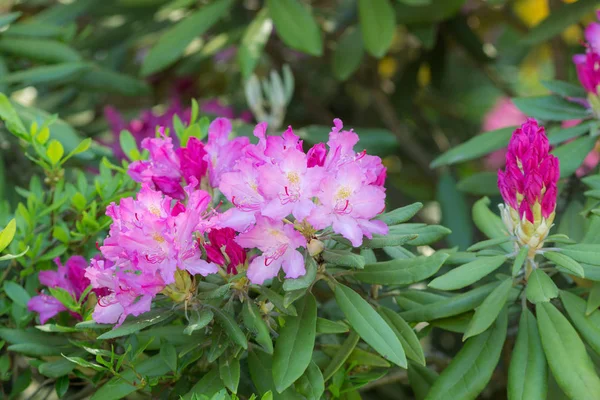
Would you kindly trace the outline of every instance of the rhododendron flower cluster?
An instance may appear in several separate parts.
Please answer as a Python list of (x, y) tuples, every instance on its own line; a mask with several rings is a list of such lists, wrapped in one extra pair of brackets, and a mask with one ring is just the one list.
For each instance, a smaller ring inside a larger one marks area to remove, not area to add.
[[(54, 261), (58, 266), (57, 271), (48, 270), (40, 272), (38, 277), (41, 284), (50, 288), (60, 288), (72, 295), (75, 300), (79, 300), (82, 295), (91, 282), (84, 276), (87, 265), (87, 261), (81, 256), (73, 256), (63, 265), (58, 257)], [(43, 325), (49, 319), (63, 311), (67, 311), (67, 308), (56, 298), (49, 294), (43, 293), (31, 298), (28, 303), (28, 310), (39, 313), (40, 317), (40, 321)], [(81, 318), (76, 313), (76, 317)]]
[[(573, 57), (573, 60), (576, 66), (578, 77), (583, 87), (589, 94), (598, 95), (598, 86), (600, 83), (600, 23), (595, 22), (588, 25), (585, 31), (585, 36), (587, 48), (585, 54), (578, 54)], [(600, 12), (598, 12), (598, 17), (600, 20)]]
[(559, 159), (549, 153), (550, 146), (543, 127), (538, 125), (537, 121), (533, 119), (528, 119), (521, 127), (515, 130), (509, 144), (506, 156), (506, 167), (505, 171), (498, 170), (498, 185), (505, 203), (501, 208), (502, 216), (504, 223), (511, 235), (515, 235), (519, 245), (527, 245), (530, 249), (530, 256), (535, 255), (535, 251), (541, 247), (554, 221), (557, 195), (557, 182), (559, 178)]

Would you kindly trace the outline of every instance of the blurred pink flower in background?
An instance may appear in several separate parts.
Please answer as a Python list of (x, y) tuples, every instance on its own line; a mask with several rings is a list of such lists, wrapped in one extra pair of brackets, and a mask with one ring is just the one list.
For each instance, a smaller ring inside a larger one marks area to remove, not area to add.
[[(485, 132), (513, 126), (518, 126), (524, 122), (526, 117), (512, 102), (509, 97), (500, 97), (494, 106), (486, 115), (483, 120), (482, 129)], [(502, 149), (494, 152), (485, 158), (485, 166), (489, 169), (496, 170), (504, 166), (505, 162), (506, 149)]]

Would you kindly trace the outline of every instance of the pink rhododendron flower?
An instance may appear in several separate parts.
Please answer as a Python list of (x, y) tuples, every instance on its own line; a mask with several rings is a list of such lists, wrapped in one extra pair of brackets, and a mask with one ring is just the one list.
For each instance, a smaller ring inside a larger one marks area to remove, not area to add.
[[(600, 23), (595, 22), (588, 25), (585, 31), (585, 36), (587, 48), (585, 54), (578, 54), (573, 57), (573, 62), (575, 63), (577, 74), (581, 84), (587, 92), (594, 95), (598, 95), (598, 86), (600, 83), (600, 70), (598, 66), (600, 62)], [(600, 20), (600, 12), (598, 12), (598, 17)]]
[(261, 255), (252, 260), (248, 268), (247, 275), (251, 282), (261, 285), (266, 280), (275, 277), (282, 267), (287, 278), (298, 278), (306, 273), (305, 269), (304, 258), (297, 248), (307, 246), (306, 240), (302, 234), (294, 230), (293, 225), (288, 224), (265, 217), (258, 217), (254, 226), (247, 232), (240, 234), (235, 241), (244, 248), (257, 248), (262, 251)]
[(212, 229), (208, 234), (208, 240), (209, 242), (204, 245), (208, 260), (219, 265), (226, 267), (227, 273), (234, 274), (238, 273), (237, 269), (246, 262), (246, 253), (242, 247), (235, 241), (236, 235), (235, 230), (231, 228), (220, 228)]
[(216, 118), (210, 125), (208, 131), (208, 141), (205, 147), (207, 154), (206, 159), (208, 162), (211, 186), (217, 187), (223, 174), (231, 170), (235, 162), (241, 157), (243, 149), (250, 143), (248, 137), (241, 137), (229, 139), (232, 127), (230, 121), (224, 118)]
[[(72, 295), (74, 299), (78, 300), (90, 283), (89, 279), (84, 276), (87, 263), (83, 257), (79, 256), (73, 256), (63, 265), (58, 257), (54, 260), (58, 267), (56, 271), (48, 270), (39, 272), (39, 280), (41, 284), (50, 288), (59, 288), (63, 289)], [(39, 312), (40, 321), (43, 325), (49, 319), (53, 317), (61, 311), (67, 311), (67, 308), (58, 300), (52, 296), (47, 294), (41, 294), (30, 299), (28, 303), (28, 307), (29, 311)]]

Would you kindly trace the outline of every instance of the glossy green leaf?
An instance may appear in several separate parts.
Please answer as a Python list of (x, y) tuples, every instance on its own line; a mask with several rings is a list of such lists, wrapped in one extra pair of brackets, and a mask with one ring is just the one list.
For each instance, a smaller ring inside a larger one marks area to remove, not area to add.
[(7, 247), (12, 241), (16, 232), (16, 221), (13, 217), (0, 233), (0, 252), (4, 251)]
[(268, 326), (263, 319), (258, 308), (256, 306), (253, 301), (246, 301), (243, 306), (242, 313), (243, 320), (246, 327), (255, 337), (256, 342), (261, 345), (264, 350), (269, 354), (273, 354), (273, 344)]
[(353, 27), (349, 27), (339, 40), (334, 51), (332, 62), (332, 68), (333, 74), (339, 81), (345, 81), (354, 74), (361, 64), (364, 54), (364, 48), (363, 41), (360, 30)]
[(184, 330), (185, 335), (191, 335), (194, 331), (199, 330), (203, 328), (209, 324), (212, 320), (215, 314), (206, 307), (198, 312), (198, 314), (196, 317), (192, 317), (188, 326)]
[(4, 291), (9, 298), (16, 304), (23, 308), (27, 308), (27, 304), (31, 297), (24, 288), (20, 285), (14, 282), (10, 281), (5, 281), (3, 285)]
[(425, 367), (425, 357), (419, 340), (415, 332), (409, 324), (400, 317), (397, 313), (390, 309), (385, 307), (380, 307), (379, 312), (384, 319), (396, 334), (402, 345), (407, 357), (412, 360), (417, 362)]
[[(379, 355), (362, 349), (359, 347), (355, 347), (344, 363), (351, 365), (357, 365), (367, 367), (375, 367), (388, 368), (392, 365)], [(331, 357), (335, 357), (342, 346), (340, 345), (322, 345), (321, 350), (327, 355)]]
[(168, 319), (171, 315), (168, 311), (164, 309), (154, 310), (134, 318), (129, 318), (120, 326), (97, 337), (97, 339), (104, 340), (129, 335)]
[(324, 380), (327, 381), (334, 375), (345, 362), (355, 348), (360, 338), (356, 332), (352, 331), (350, 333), (343, 343), (339, 348), (325, 369), (323, 374), (324, 376)]
[(358, 9), (359, 19), (364, 45), (367, 51), (375, 57), (380, 58), (384, 56), (391, 45), (393, 40), (396, 26), (395, 12), (389, 0), (358, 0)]
[(55, 385), (55, 391), (58, 398), (63, 398), (68, 390), (69, 388), (69, 379), (67, 376), (63, 376), (56, 380)]
[(475, 260), (452, 270), (430, 282), (428, 286), (435, 289), (444, 290), (456, 290), (467, 286), (480, 280), (500, 267), (506, 261), (506, 256), (500, 255), (499, 256), (485, 257), (479, 257)]
[(589, 111), (582, 106), (564, 99), (558, 96), (551, 95), (549, 96), (544, 96), (517, 98), (513, 98), (512, 100), (516, 107), (526, 115), (548, 121), (562, 121), (576, 119), (584, 119), (590, 116)]
[[(474, 203), (472, 210), (472, 218), (477, 228), (486, 235), (490, 239), (508, 236), (505, 226), (500, 217), (491, 211), (489, 207), (491, 202), (488, 197), (484, 197)], [(508, 253), (514, 252), (514, 247), (509, 243), (505, 243), (500, 246)]]
[(304, 375), (300, 379), (296, 386), (299, 393), (305, 396), (307, 400), (320, 400), (325, 390), (324, 379), (322, 374), (318, 366), (313, 362), (311, 362), (308, 367)]
[(219, 371), (220, 377), (224, 384), (226, 388), (230, 390), (233, 393), (237, 393), (237, 391), (240, 379), (240, 363), (238, 359), (233, 358), (221, 357), (219, 360)]
[(303, 298), (296, 302), (296, 308), (298, 315), (294, 317), (290, 316), (286, 318), (285, 324), (281, 329), (278, 337), (276, 341), (273, 357), (273, 379), (278, 392), (281, 393), (303, 375), (311, 360), (312, 356), (312, 352), (315, 342), (317, 311), (316, 299), (309, 293)]
[(164, 363), (169, 367), (171, 371), (177, 371), (177, 351), (175, 348), (175, 346), (167, 341), (164, 341), (161, 345), (159, 354)]
[(190, 42), (204, 33), (220, 20), (223, 16), (227, 14), (234, 0), (217, 0), (204, 6), (180, 21), (161, 35), (158, 41), (150, 50), (144, 60), (141, 70), (142, 76), (148, 76), (164, 69), (178, 60), (183, 54), (186, 48)]
[(198, 380), (191, 390), (182, 397), (183, 400), (195, 400), (199, 397), (196, 396), (212, 396), (219, 392), (224, 387), (222, 382), (220, 378), (219, 370), (216, 368), (212, 368)]
[(346, 333), (349, 329), (347, 325), (341, 321), (333, 321), (318, 317), (316, 327), (316, 332), (322, 334), (333, 334)]
[(476, 310), (463, 337), (463, 341), (469, 338), (480, 334), (488, 329), (494, 322), (504, 307), (507, 301), (513, 285), (513, 282), (512, 278), (506, 278), (501, 284), (497, 286)]
[(214, 314), (216, 319), (233, 342), (241, 346), (242, 348), (247, 349), (248, 343), (245, 335), (234, 318), (227, 312), (218, 308), (213, 308), (212, 310)]
[(594, 147), (597, 139), (596, 137), (584, 136), (573, 141), (562, 145), (554, 149), (552, 152), (560, 161), (560, 176), (561, 178), (570, 176), (575, 173), (577, 169), (581, 166), (585, 158)]
[(586, 314), (586, 304), (585, 300), (574, 294), (564, 290), (560, 292), (560, 297), (566, 311), (570, 319), (583, 338), (596, 353), (600, 354), (600, 311), (594, 311), (588, 317)]
[(359, 280), (366, 283), (388, 285), (407, 285), (419, 282), (435, 274), (440, 268), (449, 255), (442, 253), (435, 253), (429, 257), (421, 256), (405, 259), (398, 259), (366, 265), (364, 269), (355, 273), (354, 277)]
[(37, 61), (52, 63), (64, 63), (81, 61), (81, 57), (78, 52), (65, 44), (58, 41), (32, 38), (4, 37), (0, 39), (0, 53), (4, 53)]
[(579, 243), (581, 244), (576, 244), (562, 247), (561, 253), (571, 258), (576, 261), (589, 264), (596, 265), (600, 265), (600, 246), (597, 244), (589, 244)]
[(600, 307), (600, 283), (594, 282), (589, 294), (586, 307), (586, 315), (589, 315), (595, 311)]
[(336, 301), (352, 327), (361, 337), (368, 344), (372, 347), (380, 354), (390, 361), (404, 368), (408, 367), (405, 354), (400, 342), (394, 332), (374, 309), (357, 293), (353, 290), (343, 285), (337, 284), (335, 291)]
[(526, 259), (529, 251), (529, 247), (528, 246), (525, 246), (521, 247), (517, 255), (514, 260), (512, 268), (512, 276), (515, 277), (519, 274)]
[(596, 0), (579, 0), (578, 2), (567, 4), (561, 4), (559, 8), (554, 10), (540, 23), (531, 30), (525, 37), (524, 42), (531, 45), (546, 41), (559, 34), (570, 26), (578, 23), (585, 15), (593, 10), (597, 5)]
[(467, 250), (472, 252), (481, 250), (486, 248), (491, 247), (509, 242), (511, 238), (507, 236), (505, 237), (501, 237), (493, 239), (486, 240), (481, 242), (479, 242), (469, 247)]
[(262, 9), (248, 26), (241, 40), (237, 55), (238, 63), (244, 79), (248, 79), (251, 75), (262, 56), (264, 47), (268, 40), (273, 28), (273, 22), (269, 17), (267, 9)]
[(314, 18), (305, 5), (297, 0), (267, 0), (267, 5), (278, 35), (287, 46), (314, 56), (321, 56), (323, 52), (323, 46), (320, 29)]
[[(432, 244), (444, 238), (453, 232), (449, 229), (440, 225), (429, 225), (417, 223), (406, 223), (402, 224), (396, 225), (390, 227), (388, 235), (392, 236), (395, 235), (397, 236), (414, 234), (418, 236), (410, 240), (406, 243), (412, 246), (418, 246)], [(370, 242), (375, 242), (375, 234), (374, 237)], [(364, 243), (368, 243), (366, 239)]]
[(248, 352), (248, 364), (252, 381), (261, 395), (266, 395), (270, 392), (271, 394), (270, 399), (279, 400), (300, 400), (304, 398), (296, 394), (294, 390), (290, 388), (279, 394), (276, 390), (272, 377), (273, 373), (272, 361), (271, 356), (257, 349)]
[(435, 159), (431, 164), (431, 168), (437, 168), (446, 165), (451, 165), (475, 159), (499, 149), (506, 147), (515, 127), (509, 127), (483, 133), (475, 136), (464, 143), (453, 148)]
[(567, 128), (556, 128), (548, 130), (548, 140), (551, 145), (556, 145), (565, 142), (569, 140), (597, 130), (598, 128), (598, 122), (594, 121), (587, 121), (571, 127)]
[(584, 345), (575, 330), (564, 316), (549, 302), (543, 302), (536, 305), (537, 322), (545, 355), (553, 375), (560, 387), (569, 398), (575, 400), (588, 400), (591, 393), (600, 393), (600, 379), (596, 373), (594, 366), (587, 353)]
[(413, 390), (416, 400), (423, 400), (435, 382), (439, 375), (434, 371), (415, 362), (409, 361), (408, 376), (410, 385)]
[(493, 373), (500, 358), (507, 331), (507, 313), (503, 312), (498, 318), (492, 328), (477, 336), (469, 339), (447, 367), (442, 372), (427, 395), (426, 400), (465, 399), (475, 399), (483, 390), (491, 378)]
[(0, 79), (0, 82), (11, 83), (17, 83), (25, 85), (31, 85), (55, 83), (64, 83), (72, 81), (78, 78), (88, 66), (86, 64), (78, 62), (71, 62), (69, 63), (62, 63), (49, 66), (44, 66), (34, 67), (21, 71), (11, 73)]
[(518, 333), (511, 359), (508, 374), (508, 400), (545, 400), (548, 388), (547, 381), (547, 365), (535, 318), (529, 309), (523, 309), (520, 319)]
[(564, 81), (554, 80), (542, 80), (540, 83), (546, 88), (552, 92), (559, 95), (564, 97), (583, 98), (587, 97), (587, 93), (581, 85), (569, 83)]
[(331, 264), (339, 266), (359, 269), (363, 269), (365, 265), (365, 261), (363, 257), (358, 254), (353, 253), (347, 250), (341, 250), (329, 249), (325, 248), (321, 255), (323, 260)]
[(567, 256), (563, 254), (551, 251), (543, 252), (544, 257), (558, 266), (559, 266), (580, 277), (584, 278), (584, 270), (582, 266), (578, 262)]
[(530, 275), (527, 282), (526, 295), (528, 300), (532, 303), (536, 304), (540, 302), (548, 302), (552, 299), (558, 297), (559, 292), (558, 288), (549, 276), (543, 271), (539, 269), (535, 269)]
[(423, 204), (419, 202), (402, 207), (401, 207), (391, 211), (381, 214), (375, 217), (376, 220), (380, 220), (384, 222), (389, 226), (396, 225), (403, 223), (409, 220), (417, 214), (422, 208)]

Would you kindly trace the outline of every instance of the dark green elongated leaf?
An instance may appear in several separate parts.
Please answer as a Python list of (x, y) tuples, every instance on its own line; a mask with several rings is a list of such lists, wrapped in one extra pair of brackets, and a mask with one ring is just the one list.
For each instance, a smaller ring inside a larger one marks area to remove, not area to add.
[(586, 316), (586, 304), (585, 300), (574, 294), (563, 290), (560, 293), (560, 297), (567, 313), (574, 325), (584, 339), (596, 353), (600, 354), (600, 311), (594, 311), (588, 316)]
[(506, 278), (500, 285), (496, 287), (476, 310), (474, 315), (470, 322), (469, 326), (463, 337), (463, 341), (470, 337), (478, 335), (488, 329), (494, 322), (504, 307), (504, 306), (507, 301), (513, 285), (513, 281), (512, 278)]
[(253, 288), (263, 295), (280, 311), (288, 315), (296, 316), (297, 315), (295, 307), (291, 304), (285, 307), (283, 297), (277, 293), (270, 289), (266, 287), (261, 285), (260, 286), (256, 285), (258, 286), (253, 286)]
[[(306, 273), (301, 277), (294, 279), (286, 279), (284, 282), (283, 287), (285, 291), (291, 291), (305, 289), (312, 285), (316, 278), (318, 268), (316, 262), (313, 257), (307, 257), (305, 263)], [(285, 305), (285, 297), (284, 299), (284, 307)]]
[(20, 12), (10, 12), (12, 13), (7, 13), (1, 16), (0, 17), (0, 28), (3, 28), (13, 22), (23, 14)]
[(520, 318), (518, 334), (512, 356), (508, 373), (508, 400), (542, 400), (546, 399), (547, 387), (547, 366), (535, 318), (529, 310), (524, 308)]
[(237, 389), (239, 384), (240, 376), (240, 363), (238, 359), (234, 358), (221, 357), (219, 360), (219, 371), (220, 377), (226, 387), (233, 393), (237, 393)]
[(548, 140), (551, 145), (555, 145), (594, 131), (598, 129), (598, 121), (586, 121), (588, 122), (583, 122), (575, 126), (563, 129), (561, 128), (550, 129), (548, 132)]
[(586, 92), (581, 85), (577, 85), (563, 81), (555, 80), (542, 80), (541, 83), (543, 86), (552, 92), (561, 96), (565, 97), (584, 98), (588, 96)]
[(65, 44), (57, 41), (41, 39), (21, 38), (12, 37), (10, 38), (0, 38), (0, 53), (4, 53), (39, 61), (51, 63), (65, 63), (81, 61), (81, 57), (78, 52)]
[(515, 258), (512, 269), (512, 276), (515, 277), (518, 275), (526, 259), (528, 254), (529, 248), (528, 246), (524, 246), (520, 248), (519, 252)]
[(318, 317), (316, 327), (316, 332), (322, 334), (331, 334), (346, 333), (349, 329), (347, 325), (341, 321), (333, 321)]
[(59, 347), (41, 343), (22, 343), (18, 344), (14, 344), (7, 347), (7, 350), (14, 352), (36, 357), (53, 356), (60, 356), (62, 352), (72, 351), (73, 349), (69, 347)]
[(475, 136), (459, 146), (453, 148), (435, 159), (431, 164), (431, 168), (435, 168), (446, 165), (451, 165), (475, 159), (499, 149), (506, 147), (515, 127), (509, 127), (487, 132)]
[(493, 239), (486, 240), (475, 244), (469, 247), (467, 250), (473, 252), (473, 251), (477, 251), (490, 247), (505, 243), (511, 241), (511, 237), (505, 236), (507, 237), (501, 237)]
[(353, 290), (343, 285), (337, 284), (335, 292), (336, 301), (352, 327), (361, 337), (368, 344), (372, 347), (380, 354), (390, 361), (405, 369), (407, 366), (406, 356), (399, 340), (394, 332), (374, 309), (357, 293)]
[(16, 304), (23, 308), (27, 308), (27, 304), (31, 297), (24, 288), (20, 285), (14, 282), (10, 281), (5, 281), (3, 287), (4, 291), (9, 298)]
[(487, 257), (480, 257), (471, 262), (456, 268), (430, 282), (428, 286), (435, 289), (444, 290), (454, 290), (463, 288), (475, 282), (476, 282), (497, 269), (505, 262), (507, 256), (501, 255), (497, 256)]
[(400, 224), (405, 222), (409, 220), (419, 212), (422, 208), (424, 204), (418, 202), (384, 213), (379, 215), (375, 217), (376, 220), (380, 220), (384, 222), (389, 226)]
[[(413, 253), (406, 249), (400, 246), (396, 246), (392, 247), (384, 247), (383, 250), (387, 255), (393, 259), (408, 259), (417, 257)], [(372, 261), (366, 260), (368, 264), (376, 264), (376, 259)], [(449, 255), (451, 254), (445, 253)]]
[(269, 12), (275, 26), (277, 33), (285, 44), (292, 48), (314, 56), (321, 56), (323, 51), (323, 46), (320, 29), (311, 13), (307, 9), (304, 4), (296, 0), (267, 0), (267, 4)]
[(121, 73), (97, 66), (93, 65), (77, 80), (76, 84), (87, 89), (98, 90), (104, 92), (108, 92), (120, 94), (127, 96), (138, 96), (150, 93), (150, 86), (145, 82), (128, 75)]
[(182, 397), (183, 400), (194, 400), (198, 398), (203, 395), (208, 397), (214, 395), (220, 391), (224, 387), (219, 375), (219, 370), (215, 368), (212, 368), (195, 384), (189, 392)]
[(571, 176), (580, 167), (588, 153), (592, 150), (596, 142), (597, 137), (585, 136), (573, 141), (562, 145), (554, 149), (552, 152), (560, 161), (560, 174), (561, 178)]
[(540, 302), (548, 302), (553, 298), (558, 297), (559, 292), (558, 288), (547, 274), (543, 271), (539, 269), (535, 269), (529, 277), (527, 285), (526, 294), (528, 300), (532, 303), (536, 304)]
[(231, 340), (241, 346), (242, 348), (247, 349), (248, 345), (245, 335), (237, 323), (234, 319), (229, 313), (218, 308), (212, 308), (216, 319), (227, 333)]
[(269, 17), (267, 9), (262, 9), (248, 26), (241, 40), (237, 55), (238, 63), (244, 79), (248, 79), (251, 75), (259, 61), (262, 55), (264, 47), (267, 42), (272, 31), (273, 23)]
[(551, 370), (559, 386), (570, 399), (577, 400), (589, 399), (590, 393), (600, 393), (600, 381), (583, 343), (575, 330), (564, 316), (549, 302), (543, 302), (536, 305), (537, 320), (543, 348)]
[(26, 70), (12, 73), (0, 78), (0, 82), (11, 83), (20, 83), (26, 85), (32, 85), (50, 83), (62, 83), (75, 80), (87, 68), (87, 64), (75, 62), (76, 63), (63, 63), (47, 66), (34, 67)]
[(269, 330), (265, 322), (262, 318), (260, 312), (253, 301), (247, 301), (243, 307), (242, 314), (244, 324), (250, 332), (252, 332), (255, 337), (256, 342), (260, 344), (265, 351), (269, 354), (273, 354), (273, 345)]
[(497, 173), (488, 171), (483, 172), (478, 172), (466, 178), (460, 180), (457, 185), (457, 189), (462, 192), (482, 196), (495, 196), (500, 194), (497, 184)]
[(389, 1), (390, 0), (358, 0), (358, 8), (360, 27), (365, 47), (368, 52), (375, 57), (380, 58), (385, 55), (392, 43), (396, 27), (395, 12)]
[(162, 70), (174, 63), (182, 56), (187, 45), (195, 38), (201, 35), (209, 29), (225, 15), (226, 15), (233, 2), (232, 0), (217, 0), (202, 7), (198, 10), (180, 21), (174, 26), (165, 32), (151, 49), (145, 58), (141, 70), (141, 75), (146, 76), (153, 74)]
[[(391, 232), (387, 235), (380, 235), (374, 234), (372, 239), (363, 238), (362, 248), (378, 248), (387, 247), (400, 246), (407, 243), (412, 241), (418, 239), (418, 234), (396, 234)], [(338, 242), (347, 246), (352, 246), (351, 242), (347, 239), (340, 235), (333, 235), (332, 239)]]
[[(489, 208), (491, 202), (488, 197), (484, 197), (473, 204), (472, 215), (473, 221), (478, 229), (486, 235), (490, 239), (508, 236), (506, 229), (500, 217), (492, 212)], [(499, 246), (509, 253), (515, 250), (510, 243), (506, 243)]]
[(417, 307), (408, 311), (401, 312), (400, 316), (408, 322), (430, 321), (436, 319), (444, 318), (458, 315), (471, 310), (480, 305), (487, 296), (498, 284), (498, 282), (492, 282), (467, 292)]
[(503, 312), (497, 319), (493, 327), (481, 334), (468, 340), (446, 369), (440, 375), (432, 387), (426, 398), (427, 400), (448, 399), (475, 399), (488, 383), (499, 360), (507, 332), (507, 313)]
[(97, 4), (94, 0), (82, 0), (67, 4), (60, 4), (47, 8), (41, 12), (36, 14), (33, 19), (35, 23), (58, 25), (65, 25), (70, 22), (75, 20), (79, 16), (88, 10), (93, 6)]
[(402, 345), (407, 357), (420, 364), (425, 366), (425, 357), (419, 340), (414, 331), (409, 324), (400, 317), (397, 313), (390, 309), (385, 307), (380, 307), (379, 311), (381, 315), (396, 334)]
[(590, 290), (586, 308), (586, 315), (590, 315), (600, 307), (600, 283), (595, 282)]
[(339, 250), (329, 249), (325, 248), (321, 254), (324, 261), (334, 265), (359, 269), (363, 269), (365, 265), (365, 261), (363, 257), (357, 254), (351, 252), (347, 250)]
[[(391, 364), (382, 357), (376, 354), (362, 349), (356, 346), (346, 361), (347, 364), (352, 365), (352, 364), (369, 367), (374, 367), (389, 368)], [(322, 345), (321, 350), (327, 355), (331, 357), (335, 357), (338, 351), (343, 346), (339, 345)]]
[(320, 400), (325, 390), (324, 379), (322, 374), (319, 368), (312, 360), (304, 375), (301, 377), (297, 386), (297, 391), (301, 394), (305, 396), (309, 400)]
[(597, 244), (588, 244), (580, 243), (582, 244), (577, 244), (565, 246), (561, 249), (561, 253), (571, 258), (576, 261), (589, 264), (596, 265), (600, 265), (600, 246)]
[(281, 393), (303, 375), (311, 360), (313, 347), (315, 342), (317, 311), (316, 301), (313, 295), (308, 293), (305, 297), (296, 302), (298, 315), (294, 317), (287, 317), (285, 324), (281, 329), (275, 345), (273, 357), (273, 379), (278, 392)]
[(360, 30), (353, 27), (349, 27), (339, 40), (335, 49), (332, 61), (332, 69), (334, 77), (341, 81), (347, 80), (359, 67), (364, 55), (364, 46)]
[(450, 247), (457, 246), (460, 250), (464, 250), (473, 242), (472, 233), (473, 235), (472, 226), (469, 222), (470, 218), (470, 211), (463, 193), (458, 191), (455, 179), (449, 171), (444, 171), (441, 175), (438, 182), (436, 196), (441, 206), (442, 216), (442, 224), (450, 229), (453, 232), (445, 238)]
[(419, 282), (435, 274), (440, 268), (449, 255), (444, 253), (435, 253), (429, 257), (421, 256), (405, 259), (396, 259), (389, 261), (366, 265), (364, 269), (355, 273), (354, 277), (362, 282), (375, 284), (390, 285), (407, 285)]
[(219, 324), (213, 327), (211, 335), (211, 343), (209, 349), (207, 353), (207, 361), (211, 363), (218, 359), (225, 352), (232, 342), (228, 338), (228, 336), (224, 329), (223, 330)]
[(550, 261), (559, 266), (580, 277), (584, 278), (584, 270), (582, 266), (578, 262), (567, 256), (563, 254), (555, 252), (549, 251), (543, 253), (543, 256)]
[(28, 330), (4, 328), (0, 328), (0, 338), (5, 341), (12, 344), (35, 343), (41, 343), (55, 347), (64, 346), (69, 344), (68, 339), (64, 336), (53, 335), (41, 332), (35, 329)]
[(543, 42), (561, 33), (568, 27), (579, 22), (585, 15), (593, 10), (597, 6), (597, 2), (593, 0), (582, 0), (571, 4), (562, 4), (559, 8), (555, 10), (545, 19), (530, 31), (524, 39), (524, 42), (531, 45)]
[(408, 376), (409, 381), (415, 395), (416, 400), (423, 400), (435, 382), (439, 375), (434, 371), (413, 361), (409, 361)]
[[(404, 224), (395, 225), (390, 227), (389, 232), (389, 236), (398, 235), (405, 235), (416, 234), (417, 237), (408, 241), (407, 244), (414, 246), (428, 245), (437, 242), (453, 232), (444, 226), (436, 225), (429, 225), (417, 223), (406, 223)], [(374, 238), (371, 242), (375, 241), (375, 236)]]
[(571, 102), (555, 95), (545, 96), (514, 98), (512, 100), (516, 107), (526, 115), (548, 121), (562, 121), (574, 119), (582, 119), (590, 117), (589, 111), (579, 104)]
[[(281, 394), (278, 393), (275, 387), (272, 376), (272, 361), (271, 356), (257, 349), (248, 352), (248, 363), (251, 377), (254, 384), (261, 395), (266, 396), (275, 400), (300, 400), (304, 398), (298, 395), (297, 395), (293, 389), (289, 388)], [(268, 391), (272, 397), (267, 396)]]
[(345, 362), (348, 358), (356, 346), (360, 338), (357, 332), (351, 331), (349, 335), (344, 342), (340, 347), (328, 365), (325, 369), (324, 374), (324, 380), (327, 381), (334, 375)]
[(589, 175), (581, 179), (586, 185), (591, 187), (593, 189), (600, 189), (600, 174), (595, 174), (597, 175)]
[(134, 318), (129, 318), (119, 327), (113, 329), (97, 337), (100, 340), (110, 339), (131, 334), (168, 319), (172, 314), (165, 309), (160, 309), (158, 310), (154, 310)]
[(76, 365), (70, 361), (64, 358), (59, 359), (42, 363), (38, 368), (38, 371), (43, 375), (50, 378), (57, 378), (61, 376), (68, 375), (74, 369)]
[(177, 371), (177, 351), (175, 348), (175, 346), (167, 341), (165, 341), (161, 344), (160, 351), (160, 356), (164, 363), (169, 367), (171, 371)]

